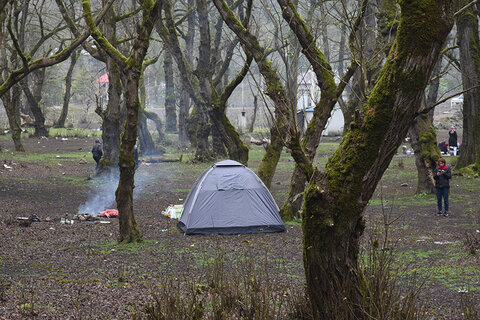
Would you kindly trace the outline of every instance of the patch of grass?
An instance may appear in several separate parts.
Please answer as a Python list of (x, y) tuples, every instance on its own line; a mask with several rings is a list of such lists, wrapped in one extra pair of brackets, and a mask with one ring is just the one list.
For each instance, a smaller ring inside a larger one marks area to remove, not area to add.
[(49, 135), (53, 137), (83, 137), (81, 138), (88, 137), (96, 137), (101, 138), (102, 132), (103, 131), (90, 129), (70, 128), (50, 128), (49, 131)]
[(2, 159), (9, 161), (29, 163), (39, 163), (53, 165), (58, 165), (58, 163), (67, 162), (76, 162), (83, 158), (90, 160), (90, 156), (84, 152), (52, 153), (18, 153), (2, 152), (0, 155)]
[(83, 177), (64, 176), (61, 176), (62, 179), (68, 183), (77, 186), (86, 186), (89, 184), (89, 180), (87, 178)]

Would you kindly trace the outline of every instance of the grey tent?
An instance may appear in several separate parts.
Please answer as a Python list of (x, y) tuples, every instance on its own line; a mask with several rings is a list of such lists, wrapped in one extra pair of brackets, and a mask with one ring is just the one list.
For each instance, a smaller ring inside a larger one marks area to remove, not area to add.
[(196, 182), (190, 192), (184, 204), (184, 208), (178, 226), (186, 234), (229, 234), (285, 231), (285, 227), (279, 215), (279, 209), (270, 193), (261, 180), (250, 169), (238, 162), (231, 160), (225, 160), (215, 164), (204, 172)]

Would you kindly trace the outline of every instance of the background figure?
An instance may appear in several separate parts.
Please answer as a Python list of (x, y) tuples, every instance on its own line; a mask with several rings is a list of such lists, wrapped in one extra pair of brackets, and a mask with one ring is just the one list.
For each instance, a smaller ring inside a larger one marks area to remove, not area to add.
[(456, 156), (457, 154), (457, 146), (458, 148), (457, 139), (457, 133), (455, 130), (454, 126), (452, 125), (449, 132), (449, 139), (448, 143), (451, 150), (452, 150), (453, 147), (453, 155)]
[(102, 147), (102, 145), (99, 139), (96, 139), (95, 142), (94, 147), (93, 145), (92, 152), (93, 158), (96, 162), (96, 167), (95, 169), (97, 170), (99, 166), (99, 162), (103, 154)]
[[(446, 159), (442, 158), (438, 160), (438, 165), (435, 171), (434, 177), (435, 181), (436, 192), (437, 200), (437, 215), (441, 215), (448, 216), (449, 212), (448, 213), (449, 207), (449, 181), (451, 178), (451, 168), (446, 165)], [(442, 213), (442, 197), (444, 204), (444, 210)]]

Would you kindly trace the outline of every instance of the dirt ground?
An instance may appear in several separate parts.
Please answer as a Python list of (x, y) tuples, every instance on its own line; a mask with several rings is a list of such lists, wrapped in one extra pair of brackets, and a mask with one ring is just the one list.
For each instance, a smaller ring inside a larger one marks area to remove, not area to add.
[[(165, 273), (192, 278), (201, 275), (200, 260), (211, 258), (220, 248), (232, 257), (239, 257), (246, 251), (266, 258), (273, 266), (280, 258), (284, 266), (274, 275), (280, 284), (288, 277), (289, 285), (300, 286), (304, 283), (301, 228), (298, 224), (287, 225), (288, 233), (223, 236), (184, 236), (176, 226), (176, 222), (160, 214), (168, 205), (182, 203), (195, 180), (209, 165), (194, 165), (186, 163), (169, 163), (141, 164), (136, 174), (135, 217), (145, 240), (144, 245), (123, 249), (117, 246), (118, 219), (102, 219), (110, 223), (94, 224), (76, 221), (72, 224), (61, 224), (61, 218), (71, 219), (92, 196), (114, 190), (115, 185), (91, 179), (94, 163), (89, 152), (94, 140), (87, 138), (50, 139), (24, 139), (28, 157), (12, 155), (12, 142), (7, 140), (0, 140), (0, 240), (0, 319), (130, 319), (132, 313), (151, 301), (154, 290), (161, 282)], [(480, 181), (454, 177), (451, 200), (451, 215), (447, 217), (435, 217), (435, 201), (432, 195), (415, 196), (415, 171), (412, 158), (397, 156), (378, 187), (374, 198), (365, 213), (367, 224), (366, 234), (371, 234), (374, 225), (384, 225), (384, 216), (391, 224), (389, 233), (405, 264), (416, 267), (425, 282), (419, 298), (425, 307), (425, 319), (463, 319), (460, 296), (467, 294), (480, 302), (480, 270), (478, 257), (467, 253), (464, 244), (467, 233), (475, 233), (480, 227), (478, 197), (480, 189)], [(273, 182), (272, 193), (280, 206), (288, 189), (289, 169), (280, 169)], [(17, 219), (35, 214), (43, 221), (28, 223)], [(278, 168), (291, 168), (292, 164), (287, 158)], [(249, 165), (255, 169), (259, 161), (252, 161)], [(79, 152), (85, 160), (79, 160)]]

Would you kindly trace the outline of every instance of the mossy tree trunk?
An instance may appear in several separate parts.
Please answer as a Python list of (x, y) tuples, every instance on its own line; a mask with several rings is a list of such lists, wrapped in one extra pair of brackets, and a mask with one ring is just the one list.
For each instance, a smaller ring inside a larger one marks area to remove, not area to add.
[[(339, 148), (328, 160), (324, 173), (316, 172), (306, 190), (302, 226), (304, 234), (304, 258), (307, 286), (315, 317), (319, 319), (362, 318), (361, 302), (363, 297), (358, 272), (359, 239), (364, 229), (363, 211), (394, 154), (406, 135), (409, 126), (420, 107), (423, 93), (447, 36), (453, 24), (453, 13), (447, 1), (401, 1), (401, 13), (398, 34), (386, 63), (368, 100), (362, 107), (359, 115), (343, 139)], [(295, 157), (296, 162), (307, 167), (312, 165), (302, 157)]]
[(126, 84), (124, 93), (126, 105), (126, 115), (125, 128), (121, 140), (121, 144), (119, 157), (120, 177), (119, 183), (116, 192), (116, 200), (119, 213), (119, 242), (136, 242), (142, 240), (142, 236), (135, 221), (133, 209), (133, 195), (135, 167), (135, 162), (134, 147), (137, 139), (138, 121), (138, 114), (141, 107), (139, 96), (140, 79), (143, 71), (143, 65), (149, 45), (150, 36), (159, 13), (159, 3), (147, 0), (141, 2), (142, 19), (139, 22), (136, 28), (137, 34), (134, 40), (128, 57), (124, 55), (114, 47), (97, 27), (94, 21), (91, 10), (91, 5), (89, 0), (82, 0), (83, 11), (86, 22), (95, 40), (120, 67), (126, 80)]
[(79, 50), (75, 50), (71, 55), (69, 68), (65, 77), (65, 89), (62, 109), (61, 113), (55, 124), (56, 127), (63, 128), (65, 127), (65, 122), (68, 114), (69, 104), (72, 97), (71, 89), (72, 85), (73, 72), (80, 52)]
[[(432, 123), (433, 119), (433, 109), (427, 114), (421, 114), (411, 123), (409, 130), (409, 135), (411, 139), (411, 144), (414, 151), (417, 170), (417, 182), (416, 193), (421, 193), (426, 192), (431, 193), (435, 193), (435, 185), (433, 176), (437, 161), (441, 156), (438, 146), (435, 128), (434, 128)], [(439, 84), (439, 77), (441, 69), (441, 59), (440, 57), (433, 74), (434, 80), (430, 83), (429, 90), (425, 104), (428, 106), (434, 105), (437, 100)]]
[[(464, 93), (463, 110), (463, 129), (462, 140), (459, 157), (455, 168), (458, 169), (473, 165), (473, 169), (477, 172), (480, 172), (480, 88), (475, 88), (480, 82), (480, 43), (478, 25), (478, 13), (475, 6), (471, 6), (456, 16), (457, 30), (457, 40), (460, 50), (460, 64), (462, 76), (463, 88), (466, 89), (473, 88), (473, 89)], [(469, 1), (460, 1), (460, 7), (465, 6)]]
[(171, 133), (176, 131), (177, 127), (177, 122), (176, 107), (175, 102), (176, 102), (174, 82), (173, 71), (173, 60), (172, 56), (169, 51), (170, 50), (165, 50), (164, 55), (164, 63), (165, 85), (165, 113), (166, 117), (165, 124), (165, 131)]
[(414, 151), (417, 170), (417, 182), (416, 193), (421, 193), (426, 192), (431, 193), (435, 193), (435, 187), (433, 175), (436, 165), (436, 163), (441, 156), (437, 145), (436, 132), (428, 115), (422, 114), (415, 119), (410, 126), (409, 131), (409, 135), (411, 139), (411, 144)]

